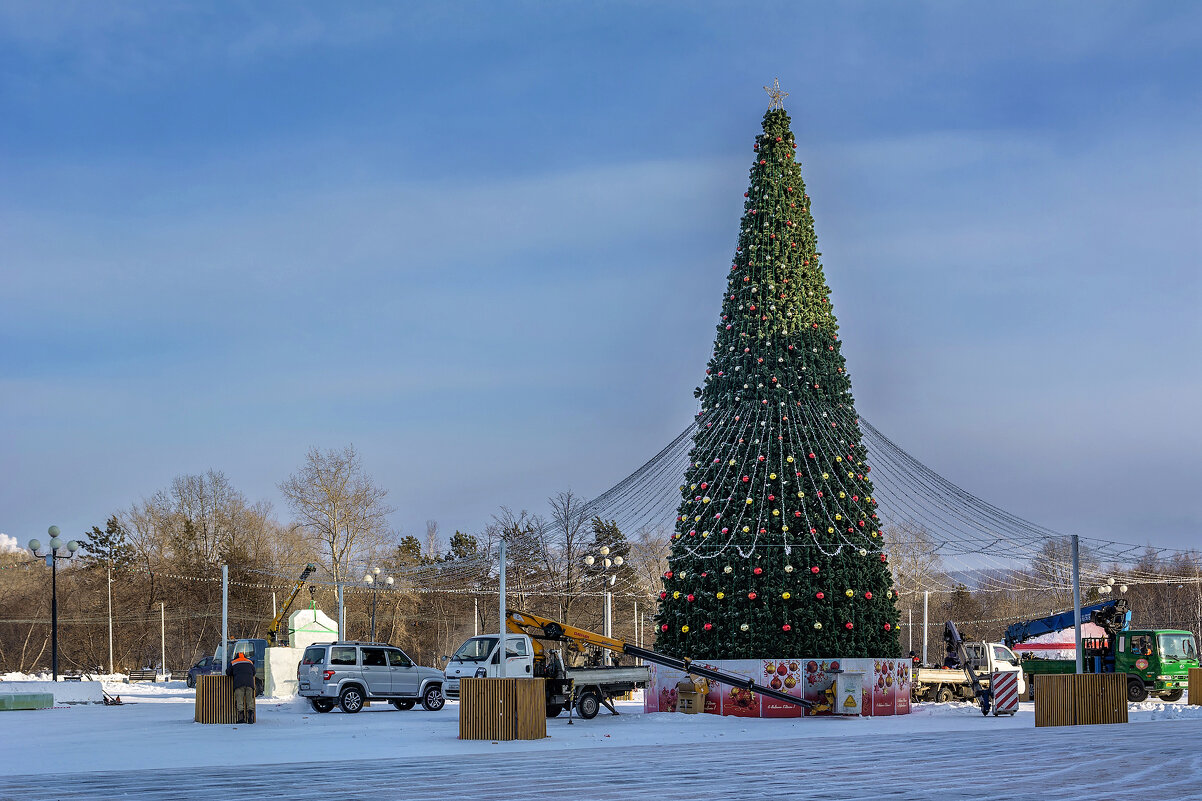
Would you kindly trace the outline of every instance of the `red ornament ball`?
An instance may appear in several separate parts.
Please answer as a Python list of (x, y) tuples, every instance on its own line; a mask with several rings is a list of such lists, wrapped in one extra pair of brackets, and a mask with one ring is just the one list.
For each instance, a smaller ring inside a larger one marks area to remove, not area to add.
[(668, 594), (666, 591), (661, 591), (660, 596), (661, 600), (663, 600), (667, 598)]
[(852, 630), (854, 626), (853, 627), (853, 623), (849, 621), (845, 623), (845, 628), (848, 630)]
[(787, 623), (782, 626), (782, 631), (787, 632), (791, 631), (791, 626)]
[(711, 623), (705, 623), (703, 627), (704, 631), (711, 631), (713, 627)]
[(864, 593), (864, 595), (866, 599), (871, 600), (873, 596), (871, 592), (869, 591)]
[(749, 600), (754, 600), (757, 598), (757, 594), (753, 591), (749, 592), (747, 596)]
[(890, 631), (892, 627), (890, 623), (885, 623), (883, 628), (887, 631)]
[(692, 594), (688, 594), (686, 597), (687, 601), (692, 602), (695, 600), (695, 596)]
[[(823, 600), (825, 596), (823, 592), (820, 591), (815, 594), (815, 598), (818, 600)], [(662, 593), (660, 597), (665, 597), (667, 593)]]
[(815, 566), (811, 566), (810, 570), (812, 574), (818, 574), (819, 572), (819, 567)]
[(757, 566), (753, 569), (753, 573), (756, 575), (761, 575), (763, 571), (762, 572), (762, 568)]
[(661, 627), (661, 631), (665, 632), (668, 631), (668, 627), (669, 628), (667, 624), (662, 624)]
[(666, 579), (670, 579), (674, 576), (673, 571), (669, 570), (664, 573), (664, 578)]

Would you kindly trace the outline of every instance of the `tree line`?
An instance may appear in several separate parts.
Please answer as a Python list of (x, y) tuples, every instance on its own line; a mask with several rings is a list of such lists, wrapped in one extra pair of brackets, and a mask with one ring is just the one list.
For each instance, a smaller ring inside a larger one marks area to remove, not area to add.
[[(928, 660), (943, 658), (942, 630), (945, 621), (954, 621), (964, 638), (972, 640), (1001, 641), (1008, 626), (1017, 622), (1036, 619), (1073, 609), (1070, 543), (1068, 538), (1048, 538), (1036, 544), (1026, 564), (1003, 568), (956, 571), (939, 552), (934, 537), (920, 526), (894, 524), (886, 528), (902, 626), (902, 651), (913, 649), (921, 654), (924, 590), (927, 598)], [(1133, 628), (1183, 629), (1192, 632), (1197, 640), (1202, 639), (1202, 555), (1192, 550), (1166, 553), (1150, 547), (1132, 564), (1109, 563), (1084, 545), (1079, 550), (1081, 604), (1085, 606), (1118, 596), (1129, 600)]]
[[(229, 632), (234, 637), (263, 637), (306, 563), (318, 566), (291, 610), (312, 604), (336, 619), (338, 584), (343, 586), (346, 638), (368, 640), (374, 601), (376, 639), (404, 647), (420, 663), (435, 665), (469, 635), (498, 629), (496, 547), (503, 538), (508, 543), (507, 590), (508, 605), (590, 628), (600, 628), (603, 586), (612, 591), (615, 635), (634, 638), (638, 617), (650, 615), (668, 550), (664, 534), (643, 532), (628, 537), (612, 522), (589, 516), (585, 501), (567, 490), (552, 496), (546, 516), (502, 507), (480, 531), (443, 533), (433, 519), (419, 536), (391, 528), (388, 492), (369, 475), (353, 446), (335, 450), (310, 449), (300, 467), (278, 485), (289, 514), (283, 523), (269, 503), (249, 500), (221, 471), (177, 476), (168, 486), (113, 513), (88, 531), (62, 533), (82, 543), (77, 557), (58, 563), (59, 672), (108, 672), (111, 610), (112, 667), (117, 673), (160, 665), (160, 626), (166, 634), (166, 668), (179, 672), (214, 650), (221, 637), (221, 566), (227, 566)], [(24, 550), (0, 554), (0, 672), (36, 673), (50, 668), (50, 596), (48, 568)], [(623, 561), (602, 574), (600, 556), (591, 567), (584, 560), (604, 547)], [(368, 586), (362, 578), (371, 567), (380, 569), (379, 579)]]

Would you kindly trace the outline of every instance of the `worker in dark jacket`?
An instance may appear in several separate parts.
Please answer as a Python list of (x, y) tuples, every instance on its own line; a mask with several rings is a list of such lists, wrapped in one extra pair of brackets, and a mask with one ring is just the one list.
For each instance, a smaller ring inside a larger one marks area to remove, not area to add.
[(232, 680), (233, 692), (237, 723), (255, 723), (255, 686), (256, 672), (254, 663), (244, 652), (238, 652), (228, 666), (226, 671)]

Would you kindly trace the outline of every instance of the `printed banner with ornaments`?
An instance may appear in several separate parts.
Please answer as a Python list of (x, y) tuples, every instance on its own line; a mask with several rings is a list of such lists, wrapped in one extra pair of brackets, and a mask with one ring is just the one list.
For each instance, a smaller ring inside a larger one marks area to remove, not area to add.
[[(816, 702), (818, 706), (809, 710), (777, 700), (762, 697), (752, 691), (711, 682), (705, 701), (704, 713), (748, 717), (796, 717), (833, 714), (829, 708), (822, 708), (827, 700), (826, 691), (834, 683), (835, 671), (863, 674), (862, 716), (908, 714), (910, 710), (910, 664), (907, 660), (841, 659), (827, 660), (797, 659), (726, 660), (694, 664), (754, 679), (759, 684), (793, 696)], [(650, 665), (651, 679), (644, 694), (644, 712), (676, 712), (677, 683), (686, 677), (680, 670)]]

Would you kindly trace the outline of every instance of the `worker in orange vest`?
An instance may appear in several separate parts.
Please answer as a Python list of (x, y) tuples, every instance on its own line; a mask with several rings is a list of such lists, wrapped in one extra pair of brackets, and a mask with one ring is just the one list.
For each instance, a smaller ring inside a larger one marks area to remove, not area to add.
[(256, 670), (253, 662), (244, 652), (238, 652), (230, 663), (226, 671), (232, 680), (233, 692), (236, 715), (236, 723), (248, 723), (253, 724), (255, 720), (255, 688)]

